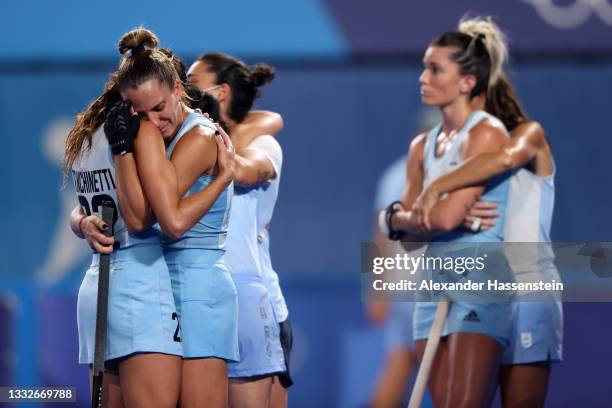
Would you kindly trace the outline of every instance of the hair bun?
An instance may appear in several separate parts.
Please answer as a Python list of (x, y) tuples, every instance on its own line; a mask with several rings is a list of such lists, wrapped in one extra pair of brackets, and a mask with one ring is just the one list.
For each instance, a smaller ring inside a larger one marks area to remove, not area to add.
[(275, 77), (275, 73), (274, 69), (270, 66), (262, 63), (258, 63), (252, 68), (251, 73), (251, 77), (256, 87), (259, 87), (271, 82)]
[(138, 27), (123, 35), (118, 44), (118, 49), (121, 54), (125, 56), (134, 56), (149, 50), (155, 49), (159, 43), (157, 36), (149, 30), (142, 27)]
[(493, 85), (499, 77), (508, 58), (508, 52), (505, 35), (489, 16), (478, 16), (472, 17), (464, 16), (459, 23), (459, 31), (472, 36), (477, 39), (480, 38), (485, 46), (491, 59), (491, 72), (489, 80), (489, 85)]

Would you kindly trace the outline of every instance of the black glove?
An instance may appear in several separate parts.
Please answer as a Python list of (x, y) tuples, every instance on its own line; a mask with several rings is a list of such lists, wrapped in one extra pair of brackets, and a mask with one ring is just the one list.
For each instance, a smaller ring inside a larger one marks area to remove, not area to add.
[(395, 201), (389, 205), (386, 209), (384, 214), (385, 214), (384, 220), (387, 228), (388, 234), (388, 239), (395, 241), (401, 240), (404, 236), (406, 232), (399, 230), (395, 230), (392, 226), (392, 218), (395, 213), (401, 210), (401, 205), (402, 205), (401, 201)]
[(113, 155), (119, 155), (134, 152), (134, 140), (138, 132), (140, 124), (140, 119), (138, 115), (132, 115), (130, 111), (130, 101), (122, 101), (116, 103), (110, 110), (107, 115), (104, 125), (104, 131), (110, 146)]

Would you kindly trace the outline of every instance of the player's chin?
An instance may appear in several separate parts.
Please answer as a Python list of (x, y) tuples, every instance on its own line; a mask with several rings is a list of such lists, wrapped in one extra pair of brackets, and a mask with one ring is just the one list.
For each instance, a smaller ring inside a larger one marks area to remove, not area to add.
[(163, 125), (162, 125), (158, 128), (164, 138), (166, 138), (172, 136), (174, 133), (174, 128), (170, 122), (168, 122)]
[(431, 107), (438, 106), (437, 101), (429, 95), (425, 94), (421, 94), (421, 103), (424, 105)]

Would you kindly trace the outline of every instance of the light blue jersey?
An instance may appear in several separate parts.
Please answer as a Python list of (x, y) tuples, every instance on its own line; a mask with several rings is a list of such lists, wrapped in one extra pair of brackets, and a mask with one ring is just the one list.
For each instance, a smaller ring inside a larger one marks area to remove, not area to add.
[[(81, 208), (87, 215), (98, 212), (103, 201), (108, 201), (115, 206), (116, 221), (114, 225), (115, 237), (118, 247), (112, 252), (109, 285), (108, 321), (106, 361), (141, 352), (154, 352), (181, 355), (182, 349), (179, 336), (179, 323), (173, 297), (169, 273), (161, 250), (159, 229), (150, 228), (139, 234), (130, 234), (118, 210), (114, 163), (110, 154), (109, 146), (102, 127), (93, 135), (91, 149), (82, 153), (72, 169), (73, 180)], [(95, 254), (84, 277), (78, 293), (77, 314), (79, 337), (79, 362), (85, 364), (93, 364), (99, 265), (99, 255)]]
[[(173, 239), (165, 235), (162, 236), (162, 242), (165, 248), (191, 248), (224, 249), (228, 229), (230, 205), (232, 198), (233, 190), (231, 185), (220, 195), (206, 214), (181, 237), (178, 239)], [(217, 131), (213, 123), (207, 118), (201, 114), (193, 112), (187, 117), (175, 137), (166, 150), (167, 157), (172, 158), (172, 153), (182, 137), (195, 126), (201, 126), (207, 128), (212, 132)], [(184, 196), (187, 197), (201, 191), (213, 181), (215, 177), (207, 174), (202, 174), (192, 185)]]
[[(443, 333), (445, 335), (462, 332), (483, 334), (493, 338), (504, 346), (509, 342), (511, 327), (510, 321), (511, 305), (506, 302), (478, 302), (452, 301)], [(484, 120), (507, 133), (504, 126), (498, 119), (483, 111), (475, 111), (470, 115), (462, 128), (456, 135), (449, 150), (442, 156), (436, 158), (436, 143), (442, 124), (428, 132), (424, 150), (423, 163), (425, 175), (424, 188), (434, 180), (456, 168), (462, 160), (461, 146), (471, 130)], [(497, 220), (496, 226), (486, 231), (472, 232), (459, 227), (452, 231), (434, 238), (431, 242), (462, 243), (482, 243), (503, 241), (504, 225), (505, 220), (504, 216), (508, 198), (509, 182), (509, 173), (488, 180), (485, 184), (485, 190), (480, 200), (497, 203), (501, 215)], [(415, 307), (414, 322), (414, 340), (425, 339), (429, 336), (437, 303), (433, 302), (418, 302)], [(506, 268), (505, 257), (500, 249), (499, 254), (487, 253), (489, 264), (494, 257)], [(428, 248), (428, 256), (436, 256), (434, 246)], [(476, 245), (472, 247), (471, 252), (479, 251)], [(476, 281), (483, 281), (484, 276), (480, 276)], [(508, 273), (511, 273), (508, 265)]]
[[(231, 184), (219, 197), (207, 213), (179, 239), (172, 239), (164, 234), (162, 239), (165, 257), (170, 273), (175, 302), (181, 323), (181, 335), (184, 358), (217, 358), (233, 361), (239, 360), (237, 333), (237, 321), (238, 307), (235, 287), (224, 261), (228, 219), (233, 188)], [(206, 127), (211, 135), (216, 130), (211, 121), (201, 114), (193, 112), (187, 117), (167, 150), (167, 155), (170, 159), (174, 150), (184, 135), (196, 126)], [(185, 196), (192, 195), (202, 190), (212, 182), (213, 176), (203, 174), (191, 186)]]
[[(434, 180), (458, 167), (462, 160), (461, 148), (464, 140), (468, 137), (469, 131), (485, 120), (508, 133), (499, 119), (483, 111), (474, 111), (468, 118), (463, 127), (454, 138), (451, 148), (441, 157), (436, 157), (436, 139), (441, 130), (442, 123), (431, 130), (427, 135), (423, 156), (424, 177), (423, 184), (424, 188), (428, 187)], [(461, 228), (457, 228), (449, 233), (435, 237), (431, 242), (502, 242), (504, 237), (504, 231), (505, 215), (508, 197), (510, 174), (504, 174), (488, 180), (485, 184), (485, 192), (480, 196), (481, 201), (493, 202), (497, 204), (500, 215), (494, 227), (488, 230), (475, 233)]]

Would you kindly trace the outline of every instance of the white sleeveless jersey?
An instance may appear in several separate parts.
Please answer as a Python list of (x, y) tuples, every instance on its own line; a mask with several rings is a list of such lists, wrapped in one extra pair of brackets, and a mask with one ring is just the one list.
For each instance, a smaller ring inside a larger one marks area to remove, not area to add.
[(279, 277), (272, 265), (270, 253), (270, 236), (267, 229), (268, 224), (271, 222), (278, 195), (282, 170), (282, 163), (283, 159), (281, 145), (272, 137), (267, 135), (256, 138), (253, 143), (249, 145), (248, 149), (254, 150), (268, 157), (275, 170), (276, 178), (263, 184), (258, 190), (257, 222), (258, 234), (260, 264), (262, 277), (265, 285), (268, 290), (278, 323), (286, 320), (288, 316), (288, 309), (279, 282)]
[[(550, 245), (551, 239), (550, 235), (553, 214), (555, 191), (554, 186), (555, 166), (553, 161), (553, 174), (546, 176), (539, 176), (523, 168), (517, 171), (510, 180), (509, 195), (504, 233), (506, 242), (505, 252), (518, 283), (562, 281), (554, 263), (555, 255)], [(549, 292), (548, 302), (518, 302), (514, 304), (515, 322), (516, 337), (520, 335), (521, 343), (524, 336), (545, 339), (549, 345), (548, 355), (543, 355), (542, 358), (560, 358), (562, 353), (563, 319), (561, 292)], [(531, 291), (519, 291), (516, 295), (529, 297)], [(543, 298), (540, 293), (537, 298)]]
[[(517, 171), (510, 180), (509, 197), (506, 212), (506, 221), (504, 230), (505, 246), (505, 251), (518, 282), (536, 282), (540, 280), (550, 281), (554, 280), (561, 281), (554, 263), (554, 251), (547, 243), (551, 242), (550, 233), (551, 229), (555, 195), (554, 184), (554, 163), (553, 172), (550, 176), (538, 176), (523, 168)], [(514, 243), (533, 243), (531, 244), (512, 244)]]
[(160, 241), (159, 230), (152, 227), (137, 234), (130, 234), (124, 221), (118, 209), (118, 203), (116, 191), (115, 168), (110, 149), (102, 125), (92, 136), (91, 150), (84, 149), (80, 157), (76, 159), (71, 171), (75, 190), (80, 206), (87, 215), (101, 213), (102, 203), (108, 201), (115, 209), (114, 237), (119, 248), (125, 248), (133, 245), (149, 243), (159, 245)]
[(511, 242), (551, 242), (550, 234), (554, 205), (555, 190), (554, 185), (554, 164), (553, 173), (548, 176), (538, 176), (523, 168), (517, 171), (510, 180), (509, 197), (507, 206), (506, 221), (504, 233), (505, 240)]
[(229, 221), (226, 244), (226, 253), (224, 261), (230, 273), (235, 274), (254, 274), (260, 276), (260, 267), (257, 238), (257, 222), (256, 218), (257, 204), (257, 188), (246, 188), (234, 185), (234, 189), (232, 202), (230, 210)]
[[(268, 196), (264, 191), (274, 192), (270, 187), (275, 182), (265, 182), (254, 187), (243, 187), (236, 185), (234, 189), (234, 196), (230, 213), (227, 241), (227, 252), (225, 258), (225, 262), (231, 274), (245, 273), (258, 275), (265, 281), (262, 271), (259, 250), (258, 235), (261, 223), (257, 216), (261, 210), (262, 200), (266, 200)], [(260, 149), (256, 147), (263, 141), (276, 143), (279, 149), (278, 143), (270, 136), (258, 136), (247, 148), (260, 152), (270, 159), (274, 166), (275, 161), (273, 155), (269, 154), (268, 149)], [(271, 210), (265, 206), (266, 217), (271, 217)]]
[(280, 181), (282, 170), (282, 165), (283, 159), (281, 146), (273, 136), (265, 135), (257, 138), (246, 148), (258, 152), (266, 156), (271, 163), (275, 171), (276, 175), (275, 180), (269, 180), (258, 187), (257, 227), (259, 233), (271, 222), (276, 202), (278, 197)]

